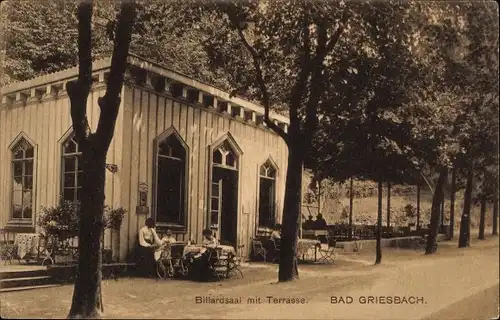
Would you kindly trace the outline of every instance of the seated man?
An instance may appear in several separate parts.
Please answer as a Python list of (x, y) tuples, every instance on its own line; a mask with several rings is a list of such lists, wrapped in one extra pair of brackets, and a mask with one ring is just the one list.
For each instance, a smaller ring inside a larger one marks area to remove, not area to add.
[(311, 215), (309, 215), (307, 220), (303, 223), (303, 229), (308, 230), (313, 229), (314, 225), (313, 216)]
[(204, 232), (202, 233), (203, 237), (202, 244), (205, 245), (215, 245), (215, 246), (219, 245), (218, 241), (213, 235), (213, 233), (211, 229), (208, 228), (202, 231)]
[(318, 214), (317, 217), (316, 221), (314, 221), (314, 229), (317, 230), (326, 230), (327, 228), (327, 224), (326, 220), (322, 217), (322, 214)]
[(156, 265), (155, 258), (155, 252), (157, 248), (161, 246), (161, 241), (158, 237), (155, 230), (155, 224), (153, 218), (147, 218), (145, 222), (145, 226), (140, 229), (138, 234), (139, 242), (139, 253), (141, 260), (141, 271), (144, 276), (153, 276), (155, 269)]

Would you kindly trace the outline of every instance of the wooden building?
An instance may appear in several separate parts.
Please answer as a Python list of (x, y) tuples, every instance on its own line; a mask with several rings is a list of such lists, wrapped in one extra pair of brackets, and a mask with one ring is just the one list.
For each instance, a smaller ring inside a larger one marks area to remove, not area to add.
[[(179, 240), (200, 242), (202, 230), (207, 227), (215, 229), (220, 240), (237, 245), (244, 244), (247, 254), (251, 246), (249, 242), (259, 226), (269, 226), (280, 221), (283, 200), (287, 162), (287, 149), (283, 140), (263, 124), (263, 107), (238, 97), (232, 97), (226, 92), (134, 55), (130, 55), (114, 137), (107, 158), (106, 185), (106, 204), (113, 207), (123, 207), (128, 211), (123, 220), (119, 234), (119, 248), (114, 247), (115, 255), (124, 260), (137, 243), (137, 233), (149, 215), (154, 218), (160, 231), (170, 228)], [(77, 78), (77, 67), (1, 87), (2, 102), (0, 108), (0, 227), (16, 232), (37, 232), (36, 217), (42, 206), (55, 205), (61, 196), (67, 201), (79, 201), (79, 149), (73, 138), (69, 101), (65, 88), (65, 83)], [(94, 82), (87, 106), (89, 126), (95, 131), (100, 111), (96, 100), (105, 94), (110, 59), (94, 61)], [(286, 131), (289, 122), (286, 117), (271, 113), (272, 120)], [(108, 233), (104, 242), (112, 242)]]

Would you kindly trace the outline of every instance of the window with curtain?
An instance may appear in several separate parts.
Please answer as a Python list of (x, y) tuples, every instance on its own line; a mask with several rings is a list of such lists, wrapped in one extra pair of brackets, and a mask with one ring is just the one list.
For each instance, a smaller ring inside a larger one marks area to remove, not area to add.
[(21, 138), (12, 149), (12, 205), (11, 218), (14, 220), (32, 220), (33, 212), (33, 183), (34, 161), (34, 146), (29, 143), (25, 138)]

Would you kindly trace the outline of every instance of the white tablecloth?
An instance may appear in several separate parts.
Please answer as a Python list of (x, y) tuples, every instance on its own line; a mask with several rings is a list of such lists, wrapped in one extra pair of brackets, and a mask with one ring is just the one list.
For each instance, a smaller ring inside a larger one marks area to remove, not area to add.
[(17, 245), (17, 254), (20, 259), (22, 259), (27, 255), (33, 256), (37, 255), (39, 239), (39, 234), (35, 233), (17, 233), (15, 239), (15, 245)]
[(207, 251), (208, 248), (216, 249), (217, 248), (221, 248), (223, 253), (231, 253), (235, 254), (235, 250), (234, 247), (225, 245), (217, 245), (219, 246), (211, 245), (186, 245), (183, 252), (183, 256), (190, 254), (200, 255)]
[(318, 240), (310, 239), (298, 239), (297, 246), (297, 256), (302, 256), (308, 253), (309, 250), (316, 250), (316, 246), (320, 245), (322, 243)]

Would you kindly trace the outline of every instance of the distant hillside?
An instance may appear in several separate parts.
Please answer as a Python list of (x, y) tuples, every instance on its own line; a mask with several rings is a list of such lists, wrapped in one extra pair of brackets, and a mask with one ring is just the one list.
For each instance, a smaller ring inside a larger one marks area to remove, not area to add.
[[(328, 224), (347, 222), (349, 209), (349, 182), (342, 184), (332, 184), (326, 182), (322, 184), (320, 202), (322, 214)], [(370, 181), (353, 181), (353, 222), (357, 224), (376, 224), (377, 216), (377, 183)], [(417, 191), (416, 186), (409, 186), (393, 185), (391, 189), (391, 225), (406, 225), (410, 222), (416, 222), (416, 218), (407, 218), (405, 207), (410, 204), (416, 213)], [(318, 212), (318, 200), (317, 196), (319, 188), (315, 191), (309, 185), (311, 181), (311, 174), (305, 171), (303, 188), (304, 198), (302, 210), (303, 220), (310, 214), (316, 216)], [(422, 186), (420, 203), (421, 225), (425, 226), (429, 223), (432, 195), (431, 190)], [(455, 223), (458, 227), (463, 209), (463, 192), (457, 192), (455, 203)], [(471, 224), (473, 228), (479, 225), (480, 206), (473, 206), (472, 211)], [(383, 191), (383, 225), (386, 225), (387, 205), (387, 189), (385, 184)], [(449, 217), (450, 207), (449, 194), (446, 194), (445, 203), (445, 224), (449, 224)], [(486, 226), (492, 226), (492, 205), (488, 204), (486, 216)]]

